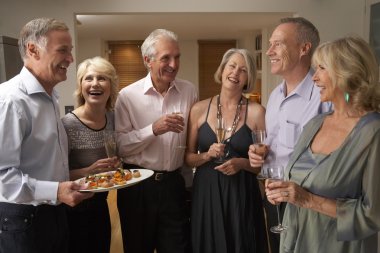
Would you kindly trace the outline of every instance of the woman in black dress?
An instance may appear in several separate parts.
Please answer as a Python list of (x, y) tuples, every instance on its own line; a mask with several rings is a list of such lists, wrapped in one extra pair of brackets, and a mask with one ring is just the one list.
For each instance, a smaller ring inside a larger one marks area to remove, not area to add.
[[(251, 132), (255, 129), (265, 129), (265, 110), (260, 104), (248, 101), (241, 93), (251, 91), (256, 78), (256, 69), (253, 57), (246, 49), (230, 49), (224, 55), (221, 63), (215, 74), (215, 80), (221, 84), (221, 91), (219, 95), (196, 103), (192, 108), (190, 113), (188, 131), (188, 147), (185, 158), (188, 165), (196, 168), (193, 186), (192, 214), (191, 216), (193, 252), (200, 253), (256, 253), (267, 253), (267, 242), (261, 196), (255, 173), (259, 173), (259, 168), (250, 167), (248, 156), (248, 149), (252, 141)], [(218, 143), (215, 131), (217, 122), (222, 117), (225, 123), (225, 139), (224, 143)], [(227, 161), (220, 164), (215, 161), (221, 156)]]

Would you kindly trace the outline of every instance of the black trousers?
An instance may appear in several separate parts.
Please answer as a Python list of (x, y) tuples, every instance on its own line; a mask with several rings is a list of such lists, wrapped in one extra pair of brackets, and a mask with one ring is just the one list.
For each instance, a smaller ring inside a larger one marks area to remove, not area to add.
[(68, 228), (65, 210), (63, 205), (56, 206), (48, 205), (33, 206), (31, 205), (13, 204), (0, 202), (0, 253), (68, 253)]
[[(279, 233), (273, 233), (270, 231), (270, 227), (276, 226), (278, 225), (278, 221), (277, 210), (276, 206), (271, 204), (267, 199), (266, 196), (263, 201), (263, 203), (267, 218), (267, 229), (269, 237), (269, 242), (271, 250), (271, 253), (279, 253), (280, 235)], [(287, 204), (283, 201), (280, 205), (280, 219), (282, 223), (282, 220), (283, 216), (286, 205)]]
[(88, 252), (95, 253), (107, 253), (110, 251), (111, 231), (111, 227), (109, 211), (107, 201), (108, 192), (101, 192), (96, 194), (91, 198), (83, 201), (74, 207), (66, 206), (70, 237), (69, 238), (69, 253), (84, 253)]
[(178, 253), (191, 252), (190, 243), (190, 233), (189, 216), (187, 211), (186, 202), (185, 181), (180, 173), (178, 171), (161, 174), (157, 172), (151, 177), (134, 186), (118, 190), (117, 197), (117, 201), (122, 233), (124, 249), (124, 253), (153, 253), (155, 249), (160, 253)]

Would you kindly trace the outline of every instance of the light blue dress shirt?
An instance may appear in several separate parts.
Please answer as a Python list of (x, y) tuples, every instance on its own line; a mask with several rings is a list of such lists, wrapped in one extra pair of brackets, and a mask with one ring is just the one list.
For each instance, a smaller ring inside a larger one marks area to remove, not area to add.
[(43, 204), (57, 204), (57, 198), (58, 182), (69, 180), (68, 159), (68, 150), (67, 137), (59, 116), (58, 98), (55, 89), (50, 97), (41, 85), (28, 69), (24, 67), (19, 74), (7, 82), (0, 84), (0, 141), (1, 145), (0, 152), (0, 202), (38, 205)]
[(312, 77), (314, 72), (311, 68), (308, 73), (298, 86), (287, 97), (285, 94), (286, 90), (285, 81), (281, 83), (272, 91), (267, 104), (265, 120), (266, 124), (267, 138), (266, 142), (270, 147), (270, 151), (265, 161), (264, 168), (271, 164), (281, 165), (285, 169), (297, 141), (306, 123), (315, 116), (321, 113), (326, 112), (331, 110), (331, 103), (321, 103), (320, 98), (320, 89), (313, 83)]

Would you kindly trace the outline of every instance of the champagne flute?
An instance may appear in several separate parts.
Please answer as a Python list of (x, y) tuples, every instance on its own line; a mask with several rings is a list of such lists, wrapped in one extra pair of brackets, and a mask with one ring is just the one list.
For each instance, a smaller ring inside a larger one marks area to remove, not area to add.
[[(275, 165), (268, 168), (268, 175), (271, 181), (275, 180), (279, 181), (280, 180), (284, 180), (284, 170), (282, 166), (278, 165)], [(280, 212), (279, 208), (280, 204), (281, 203), (276, 204), (277, 214), (278, 221), (278, 225), (270, 228), (270, 231), (274, 233), (280, 233), (286, 230), (287, 228), (287, 227), (282, 225), (281, 223), (280, 216)]]
[[(265, 143), (266, 137), (266, 131), (264, 130), (253, 130), (252, 133), (252, 137), (254, 148), (255, 146), (256, 153), (264, 158), (265, 152), (266, 154), (267, 148)], [(260, 180), (265, 180), (267, 177), (268, 179), (268, 173), (267, 169), (269, 168), (263, 166), (260, 172), (257, 176), (257, 179)]]
[(113, 131), (109, 130), (105, 130), (104, 133), (104, 142), (107, 155), (108, 158), (111, 158), (117, 155), (116, 135), (117, 134)]
[[(215, 130), (216, 132), (217, 142), (222, 144), (225, 139), (226, 130), (225, 126), (225, 122), (223, 118), (217, 118), (217, 124)], [(215, 160), (216, 163), (224, 163), (225, 160), (224, 159), (222, 156), (218, 156), (220, 157)]]
[[(183, 145), (182, 143), (182, 139), (183, 131), (179, 133), (177, 133), (178, 142), (179, 144), (175, 147), (178, 149), (186, 149), (186, 145)], [(180, 108), (180, 105), (174, 105), (173, 107), (172, 114), (175, 114), (183, 118), (184, 118), (184, 115)]]

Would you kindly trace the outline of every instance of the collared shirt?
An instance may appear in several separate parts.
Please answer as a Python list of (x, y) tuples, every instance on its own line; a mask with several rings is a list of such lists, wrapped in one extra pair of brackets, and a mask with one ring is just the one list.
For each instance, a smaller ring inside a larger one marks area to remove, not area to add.
[(319, 114), (331, 110), (331, 103), (321, 103), (320, 98), (320, 90), (314, 83), (312, 79), (314, 71), (311, 69), (301, 83), (287, 96), (285, 95), (286, 91), (286, 85), (284, 81), (274, 89), (270, 96), (267, 104), (265, 120), (266, 123), (267, 137), (266, 143), (270, 146), (270, 151), (265, 161), (265, 167), (272, 163), (280, 164), (285, 169), (295, 145), (305, 125), (310, 119)]
[(57, 204), (58, 182), (69, 180), (68, 159), (68, 147), (66, 134), (60, 119), (57, 93), (56, 95), (55, 89), (50, 97), (38, 81), (29, 70), (24, 67), (19, 74), (10, 80), (0, 85), (0, 141), (1, 145), (0, 152), (0, 202), (38, 205), (43, 204)]
[[(172, 171), (182, 166), (184, 157), (184, 150), (175, 148), (181, 142), (185, 144), (188, 115), (191, 107), (197, 99), (197, 93), (193, 84), (184, 80), (176, 79), (171, 83), (167, 93), (163, 97), (154, 87), (149, 73), (146, 77), (122, 89), (119, 94), (115, 107), (115, 128), (118, 134), (118, 144), (119, 154), (126, 163), (133, 164), (149, 169), (158, 170)], [(171, 132), (156, 136), (153, 133), (152, 124), (165, 114), (169, 114), (173, 112), (173, 105), (180, 104), (180, 110), (184, 113), (185, 125), (184, 131), (180, 134)]]

